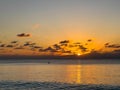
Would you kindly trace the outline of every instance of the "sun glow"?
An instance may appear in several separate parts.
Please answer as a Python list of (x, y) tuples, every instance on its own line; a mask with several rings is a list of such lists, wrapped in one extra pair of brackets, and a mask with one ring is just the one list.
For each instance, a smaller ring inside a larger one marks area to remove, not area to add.
[(78, 53), (77, 55), (80, 56), (82, 54)]

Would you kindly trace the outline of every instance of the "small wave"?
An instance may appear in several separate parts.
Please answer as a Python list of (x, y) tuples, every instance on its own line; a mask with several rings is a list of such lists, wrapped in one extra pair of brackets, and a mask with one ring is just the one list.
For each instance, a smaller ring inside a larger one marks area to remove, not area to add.
[(30, 82), (16, 81), (17, 82), (11, 81), (0, 81), (0, 90), (120, 90), (120, 86), (105, 85), (93, 85), (87, 84), (89, 85), (74, 84), (61, 83), (53, 82)]

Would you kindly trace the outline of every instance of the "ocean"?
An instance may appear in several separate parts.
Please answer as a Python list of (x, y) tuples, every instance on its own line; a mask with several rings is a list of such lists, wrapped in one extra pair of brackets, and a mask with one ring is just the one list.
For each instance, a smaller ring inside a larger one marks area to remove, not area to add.
[(93, 90), (102, 90), (100, 89), (109, 90), (120, 90), (120, 60), (71, 60), (59, 60), (56, 59), (52, 60), (0, 60), (0, 90), (24, 90), (48, 90), (80, 90), (88, 90), (86, 89)]

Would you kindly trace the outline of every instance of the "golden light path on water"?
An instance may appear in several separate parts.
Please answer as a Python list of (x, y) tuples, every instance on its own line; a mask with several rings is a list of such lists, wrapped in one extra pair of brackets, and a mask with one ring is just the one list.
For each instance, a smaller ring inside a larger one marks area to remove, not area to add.
[(72, 83), (77, 83), (78, 84), (82, 83), (81, 78), (81, 65), (68, 65), (67, 67), (66, 65), (67, 75), (67, 81), (70, 81), (70, 83), (72, 79), (73, 80)]
[(66, 83), (83, 84), (105, 84), (118, 85), (120, 84), (120, 80), (119, 76), (120, 76), (119, 68), (120, 68), (119, 64), (112, 64), (106, 65), (102, 64), (98, 65), (99, 64), (90, 64), (86, 65), (78, 64), (80, 65), (72, 64), (48, 64), (47, 62), (42, 64), (40, 63), (37, 64), (33, 63), (27, 63), (21, 64), (17, 63), (11, 64), (1, 64), (0, 67), (0, 81), (2, 80), (7, 81), (5, 80), (20, 81), (30, 81), (47, 82), (61, 82)]

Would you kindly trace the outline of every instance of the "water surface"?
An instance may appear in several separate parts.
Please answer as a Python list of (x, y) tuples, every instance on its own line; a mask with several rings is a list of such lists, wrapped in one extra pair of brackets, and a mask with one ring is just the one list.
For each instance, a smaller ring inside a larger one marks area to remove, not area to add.
[[(94, 63), (94, 62), (98, 62), (96, 60), (92, 63), (89, 63), (90, 61), (91, 60), (81, 63), (81, 60), (61, 60), (63, 61), (57, 60), (41, 60), (38, 62), (33, 62), (35, 61), (29, 62), (25, 62), (27, 63), (21, 62), (21, 63), (9, 61), (9, 62), (0, 63), (0, 81), (25, 81), (29, 82), (30, 81), (35, 82), (33, 81), (42, 82), (57, 82), (75, 84), (94, 84), (115, 85), (120, 85), (120, 61), (115, 61), (111, 62), (103, 60), (104, 63)], [(89, 62), (88, 63), (84, 63), (87, 62)], [(91, 61), (92, 62), (92, 59)]]

